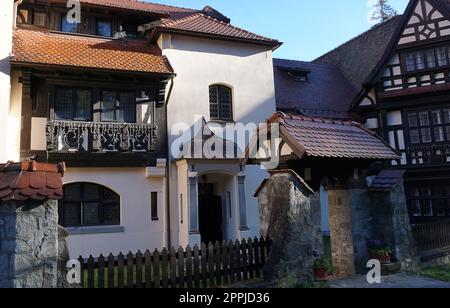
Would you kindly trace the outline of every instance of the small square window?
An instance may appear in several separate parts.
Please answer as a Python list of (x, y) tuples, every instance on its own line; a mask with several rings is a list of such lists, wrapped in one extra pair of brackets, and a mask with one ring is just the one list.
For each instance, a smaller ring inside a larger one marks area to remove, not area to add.
[(35, 12), (33, 17), (33, 21), (34, 25), (41, 27), (45, 27), (46, 26), (46, 22), (47, 14), (43, 12)]
[(441, 111), (437, 110), (438, 111), (433, 111), (432, 114), (432, 121), (434, 125), (438, 125), (442, 124), (442, 120)]
[(435, 127), (434, 129), (434, 133), (435, 141), (437, 142), (441, 142), (445, 141), (444, 130), (445, 129), (441, 126), (439, 127)]
[(70, 22), (67, 20), (67, 16), (66, 14), (62, 14), (61, 19), (61, 30), (62, 32), (73, 33), (77, 33), (78, 31), (78, 24), (74, 22)]
[(411, 144), (419, 144), (420, 142), (420, 135), (419, 130), (415, 129), (413, 130), (411, 130), (410, 133)]
[(409, 113), (408, 115), (409, 127), (418, 127), (418, 122), (417, 113)]
[[(435, 53), (433, 49), (430, 49), (425, 51), (427, 66), (429, 68), (434, 68), (436, 65)], [(445, 58), (445, 53), (444, 55)], [(444, 51), (445, 52), (445, 48)]]
[(108, 20), (98, 20), (97, 23), (97, 35), (100, 36), (111, 37), (112, 35), (112, 22)]
[(423, 128), (425, 129), (421, 129), (422, 141), (424, 143), (430, 143), (432, 142), (431, 129), (429, 128)]
[(422, 112), (419, 114), (420, 124), (422, 126), (429, 126), (430, 124), (428, 112)]
[(443, 115), (444, 121), (446, 124), (450, 124), (450, 109), (447, 109), (443, 111)]

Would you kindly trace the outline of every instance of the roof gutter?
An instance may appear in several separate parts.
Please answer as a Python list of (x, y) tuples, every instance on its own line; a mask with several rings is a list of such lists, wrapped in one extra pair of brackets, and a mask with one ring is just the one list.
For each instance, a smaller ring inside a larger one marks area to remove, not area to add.
[(13, 18), (13, 28), (14, 30), (17, 29), (17, 20), (18, 6), (22, 4), (23, 0), (14, 0)]

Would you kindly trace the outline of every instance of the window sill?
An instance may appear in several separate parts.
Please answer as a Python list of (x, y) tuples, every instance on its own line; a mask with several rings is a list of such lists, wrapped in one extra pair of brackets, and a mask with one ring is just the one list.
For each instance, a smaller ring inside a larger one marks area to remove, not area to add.
[(87, 235), (104, 234), (121, 233), (125, 232), (125, 227), (121, 226), (98, 226), (96, 227), (88, 227), (66, 228), (67, 232), (71, 235)]

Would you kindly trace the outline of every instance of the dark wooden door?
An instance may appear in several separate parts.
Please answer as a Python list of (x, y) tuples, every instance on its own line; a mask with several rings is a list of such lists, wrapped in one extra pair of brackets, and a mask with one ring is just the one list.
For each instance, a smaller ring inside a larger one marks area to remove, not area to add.
[(216, 241), (223, 242), (223, 221), (222, 204), (222, 200), (220, 197), (211, 195), (201, 195), (199, 198), (199, 219), (200, 227), (201, 239), (203, 243), (208, 243), (210, 242), (215, 243)]

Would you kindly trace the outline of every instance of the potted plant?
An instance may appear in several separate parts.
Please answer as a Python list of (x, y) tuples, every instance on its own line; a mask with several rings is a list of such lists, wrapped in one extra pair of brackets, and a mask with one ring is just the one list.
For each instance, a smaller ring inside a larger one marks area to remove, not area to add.
[(387, 264), (391, 263), (391, 258), (393, 251), (390, 244), (387, 243), (381, 240), (372, 240), (368, 242), (368, 249), (370, 258), (373, 259), (379, 260), (381, 264)]
[(328, 279), (329, 266), (329, 262), (324, 258), (319, 258), (321, 259), (316, 259), (314, 262), (314, 269), (315, 281), (327, 281)]

